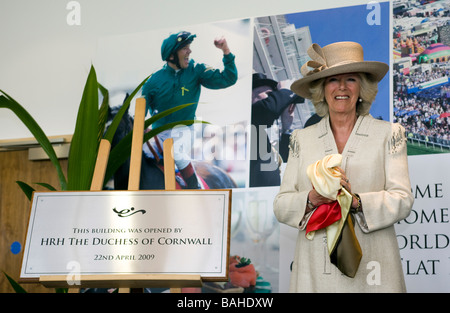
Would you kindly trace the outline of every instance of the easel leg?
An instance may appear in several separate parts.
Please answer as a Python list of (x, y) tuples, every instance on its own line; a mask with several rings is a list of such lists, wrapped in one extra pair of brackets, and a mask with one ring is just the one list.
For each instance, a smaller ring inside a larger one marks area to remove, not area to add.
[[(164, 141), (163, 145), (164, 163), (165, 190), (176, 190), (175, 169), (175, 165), (173, 155), (173, 138), (169, 138)], [(170, 288), (170, 293), (182, 293), (184, 288)], [(192, 290), (192, 288), (187, 288), (184, 290)], [(198, 287), (193, 290), (198, 291)]]
[[(176, 190), (175, 175), (175, 168), (173, 156), (173, 138), (169, 138), (164, 141), (163, 145), (164, 155), (164, 172), (165, 186), (165, 190)], [(170, 293), (182, 293), (182, 288), (170, 288)]]
[[(142, 151), (144, 131), (145, 117), (145, 98), (138, 98), (136, 101), (135, 111), (135, 115), (133, 128), (133, 132), (131, 152), (130, 161), (130, 168), (128, 186), (128, 190), (139, 190), (140, 184), (141, 165), (142, 157)], [(131, 293), (131, 288), (119, 288), (119, 293)]]
[(173, 138), (168, 138), (163, 142), (164, 166), (164, 167), (165, 190), (175, 190), (176, 188), (175, 173), (175, 165), (173, 155)]
[(135, 115), (133, 129), (133, 134), (131, 151), (130, 162), (130, 169), (128, 186), (128, 190), (139, 190), (141, 169), (142, 153), (144, 131), (145, 117), (145, 98), (139, 98), (136, 100)]
[[(91, 191), (95, 191), (102, 190), (103, 188), (104, 179), (110, 151), (111, 143), (107, 140), (103, 139), (100, 143), (99, 150), (97, 157), (90, 189)], [(80, 293), (80, 288), (68, 288), (68, 293)]]
[(110, 152), (111, 144), (108, 140), (104, 139), (100, 141), (99, 151), (97, 157), (96, 163), (90, 189), (92, 191), (99, 191), (103, 189), (104, 179)]
[(182, 292), (182, 288), (170, 288), (170, 292), (173, 293), (181, 293)]

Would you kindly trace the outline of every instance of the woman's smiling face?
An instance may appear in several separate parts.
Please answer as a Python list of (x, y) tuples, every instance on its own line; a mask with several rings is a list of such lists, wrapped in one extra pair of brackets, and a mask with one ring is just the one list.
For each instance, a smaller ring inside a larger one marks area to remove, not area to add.
[(347, 74), (341, 74), (333, 76), (326, 78), (324, 87), (325, 93), (325, 99), (328, 104), (330, 114), (335, 113), (343, 113), (356, 112), (356, 104), (358, 100), (360, 91), (360, 76), (356, 73), (349, 73)]

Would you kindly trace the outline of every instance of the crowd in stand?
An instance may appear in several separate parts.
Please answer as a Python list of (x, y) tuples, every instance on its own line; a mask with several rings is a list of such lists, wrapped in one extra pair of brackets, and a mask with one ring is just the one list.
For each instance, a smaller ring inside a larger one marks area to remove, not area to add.
[[(450, 133), (449, 129), (450, 121), (450, 83), (441, 84), (434, 87), (422, 89), (420, 85), (437, 79), (450, 77), (448, 62), (437, 62), (430, 65), (416, 66), (417, 61), (412, 57), (413, 65), (408, 72), (403, 69), (393, 68), (394, 82), (394, 122), (399, 122), (404, 126), (408, 137), (450, 148)], [(407, 9), (400, 14), (394, 15), (394, 50), (405, 52), (405, 47), (412, 55), (416, 56), (432, 44), (439, 41), (438, 27), (449, 24), (450, 11), (447, 2), (442, 2), (445, 6), (444, 10), (433, 10), (429, 12)], [(421, 12), (420, 18), (428, 18), (433, 30), (425, 34), (414, 36), (415, 28), (411, 26), (414, 20), (415, 24), (420, 14), (412, 16), (411, 12)], [(411, 27), (410, 32), (405, 38), (404, 32)], [(394, 0), (395, 4), (400, 2)]]
[[(447, 69), (438, 67), (434, 67), (430, 73), (430, 71), (420, 72), (412, 72), (407, 75), (403, 77), (403, 79), (400, 83), (402, 88), (406, 87), (406, 88), (410, 89), (411, 88), (418, 87), (420, 84), (434, 80), (445, 77), (449, 77), (450, 71)], [(433, 93), (436, 93), (436, 90), (433, 90)]]
[(394, 93), (394, 115), (395, 121), (400, 123), (405, 127), (408, 137), (422, 140), (439, 144), (446, 146), (450, 146), (449, 126), (450, 122), (450, 117), (445, 114), (450, 112), (449, 96), (450, 90), (450, 83), (443, 85), (427, 89), (414, 93), (408, 94), (408, 88), (414, 87), (421, 83), (442, 77), (448, 76), (448, 70), (435, 66), (433, 70), (420, 73), (412, 73), (405, 76), (396, 70), (396, 74), (398, 79)]

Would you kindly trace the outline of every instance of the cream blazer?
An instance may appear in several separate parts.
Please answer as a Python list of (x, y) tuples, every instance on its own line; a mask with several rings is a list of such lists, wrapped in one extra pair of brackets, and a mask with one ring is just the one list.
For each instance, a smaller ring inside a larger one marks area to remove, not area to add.
[(312, 187), (306, 173), (307, 166), (329, 154), (339, 153), (330, 127), (329, 116), (324, 117), (320, 122), (304, 129), (294, 131), (291, 136), (289, 157), (279, 191), (274, 201), (274, 213), (280, 222), (299, 229), (291, 277), (290, 292), (402, 292), (406, 291), (396, 235), (393, 224), (409, 216), (413, 203), (408, 168), (405, 133), (401, 125), (375, 119), (371, 115), (359, 116), (342, 154), (343, 158), (342, 166), (351, 184), (352, 192), (360, 195), (364, 213), (355, 217), (359, 226), (355, 227), (356, 235), (362, 248), (363, 256), (355, 278), (349, 278), (342, 274), (330, 261), (327, 250), (326, 235), (324, 230), (317, 230), (313, 240), (306, 239), (304, 228), (299, 225), (304, 218), (307, 196)]

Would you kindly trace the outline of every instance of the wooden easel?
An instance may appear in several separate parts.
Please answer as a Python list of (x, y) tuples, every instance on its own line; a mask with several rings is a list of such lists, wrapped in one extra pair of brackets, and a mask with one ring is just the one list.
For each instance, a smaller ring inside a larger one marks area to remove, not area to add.
[[(69, 293), (78, 293), (80, 288), (111, 288), (115, 287), (119, 288), (119, 293), (129, 293), (131, 288), (164, 287), (170, 288), (171, 293), (179, 293), (183, 287), (202, 287), (202, 279), (200, 275), (147, 274), (136, 274), (134, 275), (82, 275), (79, 277), (80, 285), (68, 285), (67, 277), (63, 275), (43, 276), (39, 277), (39, 282), (46, 287), (58, 287), (62, 288), (69, 287)], [(137, 98), (136, 103), (130, 162), (130, 169), (128, 186), (128, 190), (139, 190), (141, 168), (145, 115), (145, 98)], [(93, 191), (98, 191), (102, 190), (105, 175), (111, 146), (108, 140), (102, 139), (100, 144), (90, 190)], [(173, 139), (169, 138), (164, 141), (163, 145), (165, 162), (164, 160), (165, 190), (176, 190), (175, 175), (175, 166), (173, 156)]]

